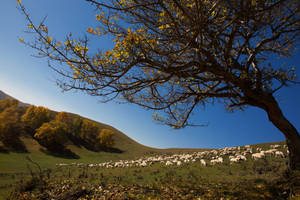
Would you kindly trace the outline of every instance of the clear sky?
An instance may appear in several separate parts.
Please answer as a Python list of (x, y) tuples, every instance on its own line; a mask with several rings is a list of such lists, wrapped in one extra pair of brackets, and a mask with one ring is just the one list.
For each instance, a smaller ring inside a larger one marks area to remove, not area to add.
[[(148, 111), (131, 104), (118, 104), (113, 102), (101, 104), (96, 97), (91, 97), (79, 92), (72, 92), (62, 93), (55, 83), (57, 75), (47, 67), (47, 60), (33, 57), (34, 51), (19, 42), (18, 37), (27, 39), (33, 36), (24, 33), (27, 25), (25, 18), (17, 8), (16, 0), (1, 0), (0, 15), (0, 90), (26, 103), (44, 106), (56, 111), (64, 111), (76, 113), (94, 120), (111, 125), (123, 132), (138, 142), (148, 146), (160, 148), (178, 147), (191, 148), (215, 148), (284, 140), (283, 136), (268, 120), (265, 112), (255, 108), (248, 108), (245, 112), (239, 111), (233, 114), (226, 112), (223, 106), (217, 104), (208, 106), (203, 110), (196, 111), (193, 116), (193, 121), (197, 123), (209, 123), (208, 127), (193, 127), (177, 130), (158, 124), (152, 120), (153, 111)], [(63, 39), (65, 35), (71, 32), (78, 36), (84, 36), (85, 32), (94, 22), (94, 8), (83, 0), (22, 0), (35, 22), (39, 22), (47, 15), (46, 23), (49, 27), (50, 34), (59, 39)], [(300, 85), (281, 90), (276, 96), (285, 115), (299, 131), (300, 129), (300, 105)], [(300, 78), (300, 50), (298, 50), (293, 57), (285, 60), (286, 63), (297, 67), (297, 74)], [(109, 48), (111, 44), (109, 38), (98, 40), (91, 38), (99, 48)], [(273, 64), (279, 64), (282, 60), (274, 59)]]

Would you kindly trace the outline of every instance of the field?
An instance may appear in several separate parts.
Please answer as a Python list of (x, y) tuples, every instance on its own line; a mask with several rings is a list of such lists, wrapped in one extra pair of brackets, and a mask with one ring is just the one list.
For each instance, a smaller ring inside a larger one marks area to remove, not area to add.
[(43, 170), (51, 169), (55, 169), (57, 163), (71, 163), (75, 162), (88, 164), (89, 163), (111, 161), (109, 160), (115, 161), (127, 159), (133, 159), (138, 158), (143, 156), (166, 153), (177, 152), (181, 152), (200, 151), (203, 149), (156, 149), (147, 147), (139, 144), (132, 140), (122, 133), (120, 133), (115, 135), (117, 136), (116, 141), (119, 148), (123, 151), (122, 153), (100, 152), (96, 152), (90, 151), (82, 147), (78, 147), (74, 145), (69, 145), (68, 148), (77, 155), (79, 156), (79, 159), (74, 159), (55, 156), (46, 153), (42, 151), (43, 147), (39, 145), (38, 141), (26, 137), (22, 139), (29, 153), (14, 153), (16, 152), (2, 153), (0, 151), (0, 199), (4, 199), (11, 192), (14, 187), (16, 182), (23, 179), (25, 180), (31, 178), (29, 168), (33, 168), (34, 171), (37, 167), (25, 158), (28, 157), (32, 160), (38, 163)]
[[(211, 150), (199, 149), (171, 149), (163, 150), (144, 147), (144, 150), (139, 150), (120, 153), (93, 152), (73, 146), (68, 147), (79, 155), (80, 159), (73, 159), (61, 158), (46, 154), (40, 151), (40, 146), (29, 139), (24, 139), (30, 153), (0, 153), (0, 160), (0, 199), (4, 199), (9, 196), (10, 192), (17, 188), (19, 192), (12, 194), (11, 199), (118, 199), (241, 199), (288, 199), (290, 181), (285, 175), (287, 159), (268, 155), (263, 159), (253, 160), (249, 154), (246, 161), (235, 163), (230, 163), (228, 154), (223, 156), (224, 160), (222, 164), (211, 165), (208, 161), (213, 158), (207, 155), (203, 157), (208, 166), (203, 166), (199, 160), (167, 166), (165, 162), (155, 162), (146, 166), (116, 167), (109, 168), (96, 166), (97, 164), (109, 161), (113, 164), (119, 160), (141, 160), (158, 155), (167, 158), (175, 154), (190, 154), (195, 151), (200, 152)], [(252, 149), (262, 148), (264, 150), (270, 149), (270, 144), (251, 145)], [(281, 142), (278, 150), (284, 152), (283, 142)]]

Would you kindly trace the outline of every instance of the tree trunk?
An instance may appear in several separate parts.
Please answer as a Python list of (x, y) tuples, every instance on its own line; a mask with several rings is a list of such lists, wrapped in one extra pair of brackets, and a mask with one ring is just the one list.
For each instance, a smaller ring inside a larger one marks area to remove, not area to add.
[(265, 105), (263, 109), (267, 112), (269, 120), (285, 135), (288, 148), (289, 152), (289, 166), (290, 170), (300, 170), (300, 136), (297, 130), (284, 116), (276, 100), (272, 95), (268, 95), (268, 97), (264, 103), (264, 105)]

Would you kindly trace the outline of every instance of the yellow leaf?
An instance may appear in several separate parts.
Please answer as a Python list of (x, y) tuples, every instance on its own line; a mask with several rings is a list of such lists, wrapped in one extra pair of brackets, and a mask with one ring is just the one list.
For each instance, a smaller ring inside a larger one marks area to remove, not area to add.
[(47, 27), (43, 27), (43, 31), (46, 33), (48, 33), (48, 28)]
[(190, 8), (191, 8), (195, 5), (192, 3), (190, 4), (185, 5)]
[(24, 39), (20, 38), (17, 39), (22, 43), (24, 43)]
[(87, 31), (89, 33), (93, 33), (93, 29), (92, 28), (88, 28)]
[(52, 41), (52, 37), (50, 35), (48, 38), (47, 36), (47, 41), (50, 42)]
[(59, 42), (54, 46), (58, 47), (63, 43), (61, 42)]
[(16, 1), (18, 5), (21, 4), (21, 0), (18, 0)]
[(160, 30), (161, 30), (165, 29), (166, 26), (164, 24), (158, 27)]
[(99, 21), (105, 18), (105, 16), (98, 14), (94, 15), (96, 16), (96, 20)]
[(159, 15), (162, 17), (166, 14), (165, 13), (163, 10)]
[(33, 24), (29, 24), (28, 27), (28, 28), (32, 29), (33, 28)]

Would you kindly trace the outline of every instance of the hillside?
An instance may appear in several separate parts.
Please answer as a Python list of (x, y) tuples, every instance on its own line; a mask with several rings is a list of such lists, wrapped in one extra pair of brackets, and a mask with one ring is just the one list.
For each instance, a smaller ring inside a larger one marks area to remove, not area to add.
[(7, 98), (12, 99), (14, 98), (10, 96), (0, 90), (0, 101)]
[[(99, 122), (93, 121), (97, 123), (100, 129), (104, 129), (104, 128), (113, 130), (114, 132), (114, 137), (115, 143), (114, 148), (118, 149), (119, 150), (125, 154), (136, 155), (136, 154), (140, 155), (146, 152), (156, 151), (157, 150), (140, 144), (135, 141), (120, 131), (113, 127)], [(0, 101), (7, 98), (12, 99), (16, 99), (0, 90)], [(31, 144), (35, 143), (31, 138), (27, 138), (25, 143), (23, 144), (27, 145), (27, 149), (31, 149)], [(68, 148), (72, 149), (76, 152), (78, 148), (71, 142), (69, 142)], [(28, 106), (29, 104), (24, 103), (20, 102), (21, 107), (22, 106)], [(71, 115), (75, 117), (82, 117), (80, 116), (72, 113), (68, 113)], [(56, 114), (57, 112), (54, 111), (50, 111)], [(39, 149), (42, 147), (40, 146), (37, 148)], [(87, 150), (85, 149), (85, 151), (89, 151)], [(39, 145), (38, 142), (37, 145)]]
[[(0, 101), (8, 98), (9, 99), (17, 99), (7, 94), (0, 90)], [(22, 106), (28, 106), (31, 104), (24, 103), (20, 101), (19, 100), (19, 104)]]
[[(106, 128), (107, 129), (113, 130), (115, 144), (113, 147), (119, 151), (113, 152), (105, 152), (103, 151), (97, 152), (86, 149), (83, 145), (76, 145), (70, 141), (67, 142), (66, 148), (70, 150), (79, 157), (77, 158), (72, 158), (59, 155), (54, 155), (46, 151), (45, 147), (41, 146), (38, 142), (29, 135), (25, 135), (20, 138), (28, 152), (20, 153), (11, 151), (9, 152), (0, 152), (0, 175), (1, 179), (0, 184), (0, 200), (2, 195), (6, 196), (7, 194), (5, 188), (9, 188), (9, 191), (15, 183), (15, 181), (23, 178), (24, 176), (29, 178), (28, 170), (28, 166), (33, 167), (27, 159), (28, 157), (39, 164), (44, 169), (53, 169), (57, 163), (72, 163), (76, 162), (85, 163), (97, 163), (109, 161), (114, 161), (128, 159), (134, 159), (142, 157), (160, 154), (169, 154), (175, 152), (179, 152), (202, 151), (202, 149), (158, 149), (145, 146), (135, 141), (117, 129), (109, 125), (94, 121), (97, 123), (100, 129)], [(12, 99), (16, 99), (0, 90), (0, 101), (7, 98)], [(69, 114), (75, 117), (82, 117), (76, 114), (70, 113)], [(29, 106), (29, 104), (21, 103), (20, 106)], [(58, 112), (50, 111), (54, 114)], [(2, 144), (0, 141), (0, 148)], [(11, 177), (17, 177), (16, 179)]]
[[(119, 158), (132, 158), (141, 156), (155, 154), (160, 153), (183, 152), (200, 151), (203, 149), (158, 149), (145, 146), (135, 141), (131, 138), (117, 129), (109, 125), (102, 123), (89, 119), (90, 120), (98, 124), (100, 129), (111, 129), (114, 133), (114, 137), (115, 145), (113, 146), (118, 152), (108, 154), (112, 156), (107, 156), (107, 159), (114, 159), (114, 157)], [(69, 140), (67, 147), (73, 152), (79, 156), (82, 154), (86, 155), (93, 154), (97, 155), (97, 152), (93, 152), (81, 146), (79, 147), (75, 145)], [(33, 139), (29, 137), (25, 137), (27, 138), (22, 138), (27, 149), (30, 152), (40, 151), (43, 147)], [(7, 94), (0, 90), (0, 101), (6, 98), (15, 99), (15, 98)], [(75, 117), (80, 117), (86, 120), (86, 118), (80, 116), (72, 113), (67, 113)], [(21, 103), (22, 106), (28, 106), (31, 104)], [(56, 114), (58, 113), (55, 111), (50, 111)]]

